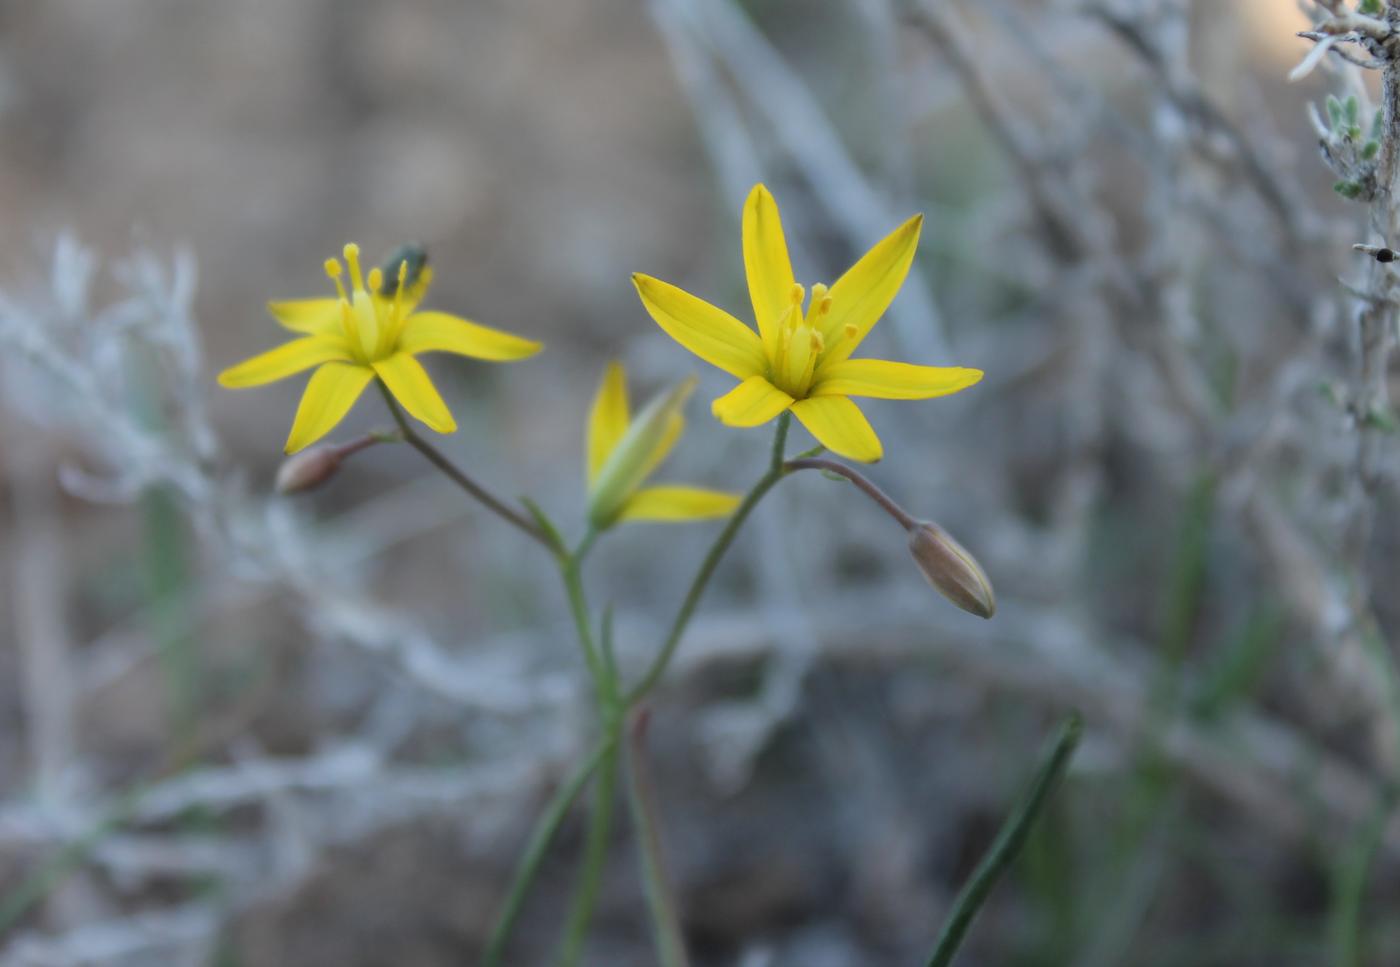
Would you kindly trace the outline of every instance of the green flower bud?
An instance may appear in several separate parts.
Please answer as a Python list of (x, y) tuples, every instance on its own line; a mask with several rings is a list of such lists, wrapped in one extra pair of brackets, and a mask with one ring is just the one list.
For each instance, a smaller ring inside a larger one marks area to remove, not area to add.
[(654, 457), (664, 443), (673, 421), (680, 419), (680, 411), (697, 383), (693, 376), (671, 390), (652, 399), (636, 416), (601, 468), (590, 493), (588, 519), (595, 528), (603, 529), (615, 522), (624, 505), (655, 467)]
[(909, 530), (909, 547), (914, 560), (935, 590), (963, 610), (986, 619), (992, 618), (996, 610), (995, 595), (989, 579), (976, 559), (950, 535), (935, 523), (923, 521)]

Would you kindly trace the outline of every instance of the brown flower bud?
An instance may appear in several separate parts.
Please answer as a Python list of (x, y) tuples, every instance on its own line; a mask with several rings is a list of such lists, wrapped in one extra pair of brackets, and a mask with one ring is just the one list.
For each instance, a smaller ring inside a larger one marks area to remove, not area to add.
[(346, 454), (343, 447), (322, 445), (304, 450), (286, 459), (278, 470), (274, 487), (279, 494), (288, 495), (309, 491), (322, 485), (338, 471)]
[(909, 547), (916, 563), (934, 588), (946, 598), (965, 611), (983, 618), (991, 618), (996, 610), (994, 591), (988, 578), (976, 559), (950, 535), (934, 522), (920, 522), (910, 529)]

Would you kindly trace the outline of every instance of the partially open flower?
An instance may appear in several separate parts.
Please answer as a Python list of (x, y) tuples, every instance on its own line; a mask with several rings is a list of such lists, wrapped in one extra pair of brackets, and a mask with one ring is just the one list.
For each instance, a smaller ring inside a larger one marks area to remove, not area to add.
[(996, 610), (995, 595), (989, 579), (976, 559), (948, 533), (935, 523), (923, 521), (909, 530), (909, 547), (915, 561), (928, 580), (937, 591), (963, 610), (983, 618), (991, 618)]
[(588, 460), (589, 520), (595, 528), (604, 529), (621, 520), (682, 521), (722, 517), (732, 513), (741, 500), (737, 495), (690, 486), (676, 485), (643, 486), (668, 455), (684, 430), (682, 407), (695, 386), (693, 378), (654, 398), (634, 416), (630, 415), (624, 372), (619, 362), (610, 364), (591, 411), (588, 428)]

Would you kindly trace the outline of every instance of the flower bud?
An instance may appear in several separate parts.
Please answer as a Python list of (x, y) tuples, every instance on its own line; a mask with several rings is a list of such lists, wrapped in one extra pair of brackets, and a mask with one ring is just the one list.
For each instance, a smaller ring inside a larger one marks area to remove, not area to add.
[(321, 445), (304, 450), (284, 460), (276, 475), (275, 488), (278, 493), (288, 495), (312, 490), (322, 485), (338, 471), (345, 456), (343, 448), (327, 445)]
[(693, 377), (653, 399), (638, 413), (601, 468), (591, 489), (588, 512), (590, 522), (597, 528), (606, 528), (614, 522), (626, 502), (655, 467), (655, 458), (667, 438), (668, 432), (694, 388), (696, 381)]
[(938, 592), (963, 610), (983, 618), (991, 618), (995, 612), (996, 606), (993, 588), (983, 569), (972, 555), (950, 535), (935, 523), (924, 521), (910, 528), (909, 547), (915, 561), (930, 583)]

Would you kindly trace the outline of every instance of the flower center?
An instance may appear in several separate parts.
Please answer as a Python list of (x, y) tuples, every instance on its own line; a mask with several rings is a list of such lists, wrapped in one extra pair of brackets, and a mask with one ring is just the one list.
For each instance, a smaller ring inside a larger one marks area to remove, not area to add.
[(341, 329), (356, 360), (367, 364), (393, 355), (407, 313), (404, 303), (405, 283), (409, 267), (407, 259), (398, 263), (398, 282), (391, 297), (384, 296), (384, 278), (382, 269), (372, 268), (366, 277), (361, 271), (358, 246), (351, 242), (344, 247), (343, 254), (349, 269), (351, 288), (348, 294), (342, 279), (344, 269), (337, 259), (327, 259), (324, 270), (336, 286), (339, 299)]
[(831, 309), (831, 298), (825, 285), (818, 283), (812, 287), (811, 299), (805, 315), (802, 308), (806, 290), (799, 284), (794, 284), (791, 291), (790, 303), (780, 318), (778, 343), (771, 365), (771, 378), (778, 387), (797, 399), (804, 398), (811, 386), (816, 365), (827, 347), (822, 330), (822, 321)]

